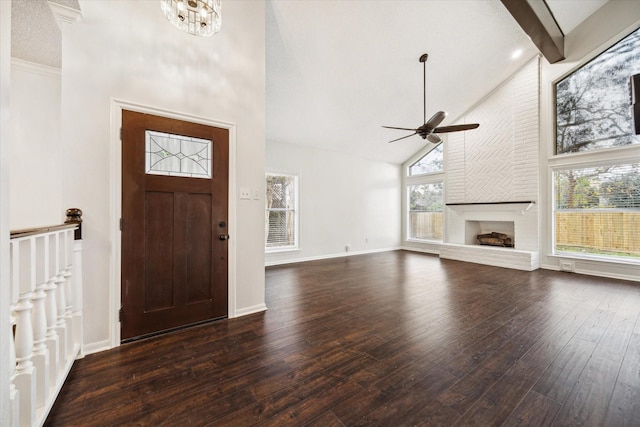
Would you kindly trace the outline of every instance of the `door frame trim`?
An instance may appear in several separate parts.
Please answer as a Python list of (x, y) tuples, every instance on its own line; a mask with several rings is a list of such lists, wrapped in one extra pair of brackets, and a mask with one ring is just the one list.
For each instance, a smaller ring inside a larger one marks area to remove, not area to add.
[(238, 316), (236, 309), (236, 221), (237, 215), (235, 198), (233, 196), (236, 192), (236, 124), (163, 109), (119, 99), (111, 98), (110, 103), (110, 229), (111, 245), (109, 305), (109, 339), (108, 348), (120, 346), (120, 326), (119, 315), (121, 296), (121, 236), (119, 226), (119, 222), (122, 212), (122, 149), (120, 137), (120, 129), (122, 125), (122, 110), (127, 110), (212, 126), (229, 130), (229, 160), (228, 231), (229, 235), (233, 236), (228, 242), (228, 318), (233, 318)]

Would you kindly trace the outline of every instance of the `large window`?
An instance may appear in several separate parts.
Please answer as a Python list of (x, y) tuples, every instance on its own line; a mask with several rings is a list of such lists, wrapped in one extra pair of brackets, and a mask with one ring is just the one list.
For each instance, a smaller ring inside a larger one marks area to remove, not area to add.
[(407, 167), (405, 180), (406, 188), (406, 239), (416, 241), (442, 241), (444, 229), (444, 187), (443, 183), (444, 177), (444, 162), (443, 143), (424, 154)]
[(407, 234), (408, 239), (423, 240), (431, 240), (442, 241), (443, 237), (443, 216), (444, 204), (443, 181), (436, 182), (408, 185), (407, 190), (408, 209)]
[(297, 249), (298, 245), (298, 211), (297, 207), (298, 191), (298, 179), (296, 175), (292, 174), (284, 174), (266, 173), (266, 180), (265, 215), (265, 247), (267, 251), (288, 250)]
[(555, 195), (555, 249), (557, 253), (575, 253), (599, 256), (622, 257), (640, 260), (640, 163), (622, 165), (567, 169), (554, 171)]
[[(640, 73), (640, 28), (621, 40), (556, 84), (556, 133), (555, 148), (556, 154), (565, 154), (554, 159), (552, 176), (554, 192), (554, 253), (563, 256), (583, 256), (608, 260), (640, 262), (640, 162), (640, 137), (635, 134), (630, 102), (630, 76)], [(587, 164), (580, 152), (589, 151)]]
[(556, 84), (556, 153), (560, 154), (594, 150), (640, 143), (640, 137), (634, 135), (632, 113), (630, 107), (630, 76), (640, 73), (640, 29), (638, 29)]

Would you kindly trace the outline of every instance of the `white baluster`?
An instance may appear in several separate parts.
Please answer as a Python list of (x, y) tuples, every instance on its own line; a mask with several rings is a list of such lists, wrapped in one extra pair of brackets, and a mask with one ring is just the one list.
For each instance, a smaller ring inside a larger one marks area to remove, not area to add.
[[(46, 285), (40, 278), (41, 283), (36, 286), (31, 298), (33, 306), (32, 312), (33, 334), (33, 355), (32, 359), (36, 370), (36, 404), (37, 408), (42, 408), (45, 404), (49, 389), (49, 359), (48, 350), (46, 346), (46, 314), (45, 301), (46, 295), (43, 289)], [(36, 236), (30, 237), (30, 270), (31, 282), (35, 285), (39, 279), (38, 276), (43, 277), (42, 266), (42, 261), (38, 258), (37, 245), (38, 240)]]
[(49, 353), (50, 384), (55, 384), (57, 377), (60, 356), (59, 341), (57, 330), (57, 304), (56, 291), (55, 276), (49, 279), (44, 288), (44, 291), (46, 295), (45, 302), (46, 310), (46, 321), (47, 327), (46, 338), (46, 342)]
[(23, 425), (33, 425), (35, 421), (36, 407), (36, 401), (35, 390), (36, 392), (35, 369), (32, 362), (33, 348), (33, 331), (31, 319), (31, 315), (32, 305), (30, 301), (31, 293), (27, 293), (21, 295), (14, 309), (16, 320), (15, 345), (16, 363), (16, 376), (14, 383), (20, 394), (20, 423)]
[(55, 275), (55, 264), (54, 266), (55, 257), (52, 253), (55, 249), (55, 240), (52, 235), (48, 234), (44, 236), (44, 275), (48, 280), (44, 289), (46, 296), (45, 302), (47, 325), (46, 342), (49, 352), (50, 384), (54, 386), (58, 377), (58, 369), (60, 357), (60, 345), (57, 330), (57, 309)]
[(64, 233), (64, 265), (63, 275), (65, 282), (65, 294), (66, 300), (65, 315), (65, 319), (67, 334), (67, 355), (73, 357), (74, 344), (73, 327), (73, 295), (72, 291), (73, 287), (73, 278), (72, 271), (73, 267), (72, 262), (72, 252), (73, 230), (66, 230)]
[(9, 425), (12, 427), (18, 427), (20, 422), (19, 415), (19, 391), (15, 388), (16, 368), (16, 362), (14, 330), (16, 319), (13, 313), (14, 306), (10, 307), (11, 312), (10, 317), (10, 325), (9, 356), (9, 363), (11, 376), (10, 377), (11, 381), (9, 391), (9, 409), (10, 413), (9, 420)]
[(67, 350), (67, 333), (65, 313), (66, 309), (66, 300), (63, 272), (59, 271), (57, 276), (54, 279), (56, 287), (56, 298), (57, 318), (56, 326), (59, 342), (59, 370), (64, 372), (67, 355), (66, 348)]
[[(11, 263), (13, 287), (12, 302), (16, 300), (13, 311), (16, 318), (15, 323), (15, 342), (16, 372), (14, 384), (19, 394), (19, 416), (21, 425), (34, 425), (36, 412), (36, 370), (33, 364), (33, 345), (32, 306), (31, 300), (33, 290), (31, 285), (32, 271), (29, 264), (31, 260), (30, 240), (18, 239), (11, 242)], [(15, 291), (19, 293), (16, 299)]]
[(83, 334), (82, 319), (83, 313), (82, 264), (82, 240), (74, 240), (73, 245), (73, 289), (74, 300), (73, 307), (74, 311), (73, 315), (75, 344), (77, 345), (79, 354), (78, 357), (83, 357), (83, 351), (82, 347), (83, 339)]
[(55, 292), (56, 298), (56, 329), (58, 337), (58, 370), (60, 373), (64, 372), (67, 357), (66, 350), (67, 335), (65, 318), (66, 304), (64, 281), (60, 267), (61, 263), (60, 238), (60, 234), (56, 233), (51, 236), (53, 240), (52, 248), (53, 252), (50, 256), (52, 256), (54, 261), (53, 267), (50, 273), (53, 277), (56, 288)]
[(37, 378), (36, 382), (37, 386), (36, 396), (37, 400), (37, 408), (44, 407), (49, 390), (49, 352), (46, 345), (46, 337), (47, 327), (45, 302), (46, 298), (45, 288), (47, 283), (41, 283), (32, 295), (31, 301), (33, 305), (33, 362), (36, 369)]

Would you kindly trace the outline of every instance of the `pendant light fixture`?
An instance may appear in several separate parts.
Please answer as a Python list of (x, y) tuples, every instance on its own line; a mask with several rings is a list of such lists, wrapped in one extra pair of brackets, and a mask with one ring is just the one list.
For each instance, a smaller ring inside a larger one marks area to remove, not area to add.
[(171, 23), (178, 28), (193, 35), (209, 37), (219, 31), (221, 27), (221, 0), (161, 0), (161, 8), (164, 14)]

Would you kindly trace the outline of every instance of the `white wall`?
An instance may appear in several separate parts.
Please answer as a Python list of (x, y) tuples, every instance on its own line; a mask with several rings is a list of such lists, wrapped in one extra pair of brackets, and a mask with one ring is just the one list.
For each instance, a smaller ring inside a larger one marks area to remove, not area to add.
[[(242, 186), (263, 188), (264, 174), (265, 116), (265, 32), (264, 3), (260, 1), (224, 2), (222, 31), (210, 38), (199, 38), (179, 31), (166, 21), (157, 1), (92, 1), (80, 1), (83, 16), (82, 21), (63, 27), (62, 61), (62, 150), (64, 154), (62, 180), (62, 206), (80, 207), (84, 212), (84, 339), (88, 351), (96, 351), (116, 344), (117, 327), (116, 312), (119, 301), (112, 301), (120, 283), (114, 267), (120, 261), (112, 258), (117, 243), (110, 232), (118, 220), (112, 211), (114, 195), (120, 194), (119, 179), (110, 167), (111, 144), (117, 144), (110, 116), (113, 99), (235, 125), (237, 166), (231, 180)], [(236, 304), (229, 312), (246, 313), (264, 308), (263, 205), (258, 201), (237, 204), (236, 218), (230, 218), (238, 232), (232, 237), (236, 254), (236, 265), (230, 265), (230, 279), (236, 282)]]
[[(546, 60), (542, 60), (541, 77), (541, 106), (540, 151), (541, 215), (542, 219), (541, 234), (541, 263), (544, 268), (558, 269), (562, 258), (551, 255), (552, 247), (552, 221), (550, 167), (559, 160), (553, 156), (554, 122), (554, 102), (553, 84), (570, 72), (622, 38), (640, 25), (640, 1), (611, 0), (565, 37), (565, 53), (566, 59), (556, 64), (549, 64)], [(636, 280), (640, 280), (640, 266), (619, 263), (585, 260), (570, 260), (575, 262), (575, 271), (586, 274), (598, 275)], [(630, 159), (632, 155), (640, 160), (640, 146), (626, 148), (623, 156)], [(618, 154), (614, 151), (606, 154), (613, 160)], [(586, 154), (581, 160), (588, 161), (590, 155)]]
[[(265, 166), (268, 172), (298, 173), (299, 179), (299, 250), (293, 252), (271, 253), (266, 256), (267, 265), (289, 262), (349, 255), (397, 248), (400, 244), (400, 165), (368, 160), (350, 155), (306, 146), (268, 141)], [(345, 251), (346, 244), (350, 244), (350, 252)]]
[(9, 193), (10, 125), (10, 77), (11, 71), (10, 67), (11, 59), (10, 55), (11, 49), (11, 2), (0, 1), (0, 315), (0, 376), (0, 425), (9, 425), (9, 399), (10, 373), (9, 352), (5, 350), (9, 347), (10, 331), (9, 317), (5, 314), (9, 312), (9, 291), (10, 287), (9, 264), (9, 223), (10, 211), (9, 206), (10, 200)]
[(12, 62), (11, 89), (14, 95), (12, 99), (11, 142), (11, 171), (10, 175), (11, 197), (10, 225), (12, 230), (59, 224), (64, 221), (66, 207), (61, 206), (60, 124), (61, 116), (61, 77), (58, 69), (14, 59)]

